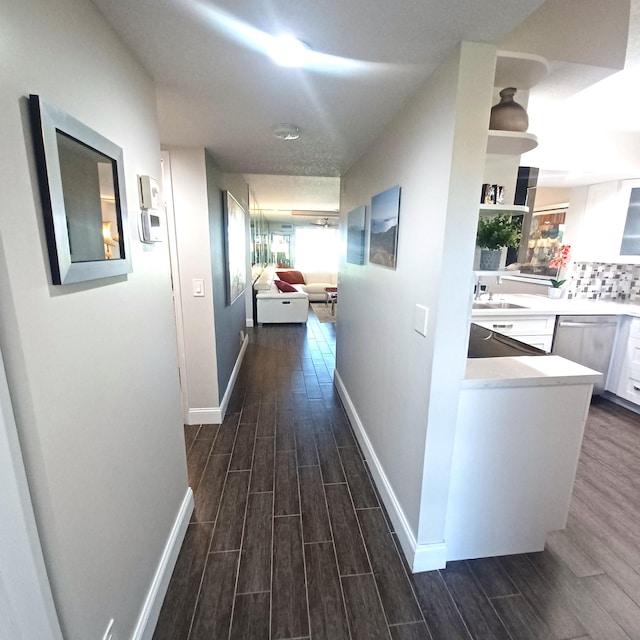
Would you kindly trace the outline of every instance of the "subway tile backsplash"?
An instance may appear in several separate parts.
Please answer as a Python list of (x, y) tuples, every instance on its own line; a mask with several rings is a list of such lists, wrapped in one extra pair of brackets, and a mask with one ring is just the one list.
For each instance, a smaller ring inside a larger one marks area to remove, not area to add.
[(574, 263), (570, 275), (567, 290), (567, 298), (580, 299), (591, 299), (640, 302), (640, 265), (590, 262), (591, 263)]

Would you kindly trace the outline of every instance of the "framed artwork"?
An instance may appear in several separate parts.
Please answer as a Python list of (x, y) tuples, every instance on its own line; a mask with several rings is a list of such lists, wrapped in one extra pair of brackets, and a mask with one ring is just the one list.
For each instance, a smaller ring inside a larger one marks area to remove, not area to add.
[(30, 95), (29, 105), (40, 194), (53, 285), (62, 285), (122, 275), (132, 271), (129, 251), (127, 213), (122, 149), (90, 128), (35, 95)]
[(370, 220), (369, 245), (369, 262), (396, 270), (400, 199), (400, 186), (395, 186), (372, 197)]
[(231, 305), (245, 290), (247, 277), (246, 258), (245, 211), (229, 191), (224, 191), (224, 219), (226, 231), (226, 240), (225, 244), (227, 267), (227, 305)]
[(363, 265), (365, 261), (365, 218), (366, 210), (365, 206), (361, 206), (348, 213), (347, 219), (348, 223), (347, 230), (347, 252), (346, 259), (348, 263)]

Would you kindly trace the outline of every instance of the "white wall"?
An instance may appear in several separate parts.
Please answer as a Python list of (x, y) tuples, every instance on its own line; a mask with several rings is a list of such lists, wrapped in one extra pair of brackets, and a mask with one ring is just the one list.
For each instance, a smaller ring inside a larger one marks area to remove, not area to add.
[[(204, 148), (172, 148), (169, 150), (181, 293), (181, 310), (183, 323), (188, 395), (186, 405), (190, 411), (204, 411), (219, 407), (220, 395), (218, 386), (212, 279), (209, 234), (209, 216), (207, 192), (207, 181)], [(194, 297), (192, 293), (192, 279), (203, 279), (205, 297)], [(185, 421), (189, 422), (189, 417), (185, 415)]]
[[(184, 419), (187, 424), (220, 423), (226, 409), (225, 405), (235, 382), (234, 367), (238, 368), (242, 357), (240, 334), (246, 328), (246, 312), (245, 295), (228, 306), (226, 292), (225, 230), (223, 215), (223, 191), (228, 189), (247, 212), (246, 250), (248, 254), (248, 187), (242, 176), (235, 174), (224, 174), (211, 155), (202, 148), (187, 148), (173, 147), (168, 149), (169, 156), (177, 255), (177, 267), (181, 293), (179, 306), (184, 354), (183, 374), (185, 382), (182, 387), (185, 412)], [(204, 296), (193, 296), (193, 279), (201, 279), (204, 283)]]
[[(372, 196), (396, 184), (402, 186), (397, 269), (393, 271), (371, 264), (357, 266), (340, 262), (341, 297), (338, 330), (337, 371), (417, 544), (439, 543), (443, 541), (451, 453), (455, 424), (459, 381), (463, 375), (467, 344), (472, 268), (480, 188), (482, 184), (495, 61), (495, 47), (464, 43), (459, 51), (440, 67), (343, 179), (341, 215), (364, 203), (369, 207)], [(416, 303), (429, 308), (428, 336), (424, 338), (412, 329)]]
[[(166, 242), (147, 248), (136, 240), (137, 174), (161, 175), (153, 84), (87, 0), (28, 0), (19, 3), (1, 0), (2, 88), (0, 99), (3, 144), (0, 153), (0, 339), (38, 528), (58, 613), (66, 640), (100, 638), (112, 617), (119, 638), (130, 638), (187, 488), (168, 259)], [(36, 93), (123, 147), (130, 226), (133, 272), (127, 276), (62, 287), (51, 285), (25, 99), (29, 93)]]

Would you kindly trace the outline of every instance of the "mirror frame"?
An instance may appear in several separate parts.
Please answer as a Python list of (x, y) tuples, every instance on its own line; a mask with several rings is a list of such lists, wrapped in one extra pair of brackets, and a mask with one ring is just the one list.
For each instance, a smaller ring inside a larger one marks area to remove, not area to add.
[[(29, 105), (44, 222), (53, 284), (62, 285), (122, 275), (132, 272), (128, 240), (128, 223), (122, 149), (96, 132), (59, 109), (45, 102), (38, 95), (29, 95)], [(118, 240), (121, 258), (72, 262), (57, 139), (59, 132), (112, 160)]]

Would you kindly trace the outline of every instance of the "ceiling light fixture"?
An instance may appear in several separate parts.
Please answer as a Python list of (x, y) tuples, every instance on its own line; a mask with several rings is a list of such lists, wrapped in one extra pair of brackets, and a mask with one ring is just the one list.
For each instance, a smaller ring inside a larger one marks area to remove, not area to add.
[(289, 34), (271, 38), (267, 45), (267, 53), (276, 64), (286, 67), (304, 67), (309, 63), (312, 52), (311, 48), (305, 43)]
[(299, 139), (300, 135), (300, 129), (295, 125), (286, 123), (282, 123), (274, 126), (272, 131), (274, 136), (280, 140), (291, 141)]

